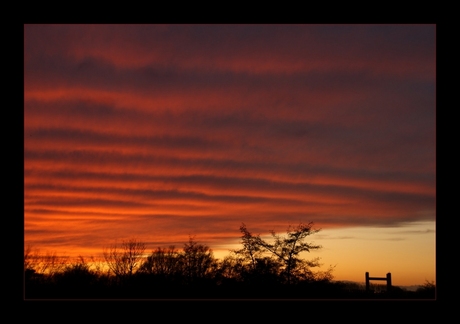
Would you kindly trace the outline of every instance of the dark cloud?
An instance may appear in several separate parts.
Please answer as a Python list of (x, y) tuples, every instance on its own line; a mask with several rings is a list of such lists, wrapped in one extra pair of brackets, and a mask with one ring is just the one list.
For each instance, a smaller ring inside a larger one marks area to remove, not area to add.
[[(27, 162), (25, 166), (27, 171), (28, 163), (35, 161), (39, 163), (51, 163), (55, 161), (67, 165), (74, 165), (73, 170), (66, 173), (71, 177), (74, 172), (83, 172), (83, 174), (77, 173), (76, 177), (82, 176), (86, 178), (90, 175), (99, 179), (108, 178), (118, 179), (122, 178), (142, 181), (142, 179), (161, 180), (161, 172), (165, 178), (165, 171), (155, 172), (155, 168), (169, 168), (167, 177), (171, 177), (172, 180), (180, 180), (184, 184), (190, 185), (194, 183), (215, 183), (219, 181), (226, 185), (239, 184), (244, 186), (259, 181), (261, 187), (271, 184), (274, 176), (284, 177), (288, 180), (297, 179), (301, 182), (320, 176), (343, 177), (349, 180), (357, 180), (362, 179), (372, 181), (407, 181), (422, 185), (434, 185), (432, 176), (417, 173), (388, 171), (384, 169), (380, 172), (372, 170), (363, 170), (345, 165), (341, 168), (297, 162), (283, 161), (269, 161), (196, 158), (178, 158), (153, 154), (125, 153), (114, 151), (73, 150), (67, 151), (46, 150), (40, 151), (25, 149), (24, 156)], [(87, 172), (81, 167), (102, 166), (112, 169), (113, 176), (103, 171), (95, 171)], [(241, 173), (239, 176), (229, 175)], [(251, 179), (250, 173), (253, 178), (257, 175), (256, 179)], [(265, 183), (260, 177), (266, 178)], [(137, 170), (142, 167), (142, 172)], [(191, 175), (188, 171), (193, 171)]]
[(428, 234), (435, 233), (435, 230), (429, 229), (425, 229), (427, 230), (413, 230), (399, 231), (395, 234), (418, 234), (416, 235), (423, 234)]
[(222, 142), (219, 142), (195, 136), (177, 136), (175, 137), (170, 135), (152, 136), (121, 135), (117, 133), (102, 133), (94, 131), (84, 131), (77, 129), (61, 128), (54, 128), (50, 129), (38, 129), (29, 131), (28, 136), (33, 138), (38, 141), (51, 141), (55, 143), (60, 141), (67, 144), (76, 146), (85, 144), (102, 148), (107, 146), (112, 147), (131, 147), (142, 148), (144, 147), (153, 149), (158, 147), (167, 148), (172, 150), (181, 149), (206, 149), (215, 150), (224, 149)]

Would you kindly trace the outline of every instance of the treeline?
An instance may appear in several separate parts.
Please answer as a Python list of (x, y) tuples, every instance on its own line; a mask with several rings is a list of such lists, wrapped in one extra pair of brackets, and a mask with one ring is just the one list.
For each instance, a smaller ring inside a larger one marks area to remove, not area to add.
[(357, 285), (333, 282), (332, 267), (325, 271), (312, 271), (320, 266), (319, 259), (307, 260), (301, 258), (300, 253), (322, 248), (320, 246), (305, 242), (306, 237), (319, 231), (312, 228), (313, 224), (309, 223), (290, 228), (284, 237), (272, 232), (272, 242), (267, 242), (260, 237), (249, 232), (243, 223), (240, 228), (242, 248), (232, 251), (224, 259), (216, 259), (209, 247), (190, 238), (180, 250), (172, 246), (165, 248), (159, 247), (149, 254), (145, 250), (145, 244), (135, 239), (128, 240), (105, 248), (103, 252), (104, 262), (92, 259), (86, 260), (82, 257), (72, 263), (53, 254), (42, 255), (37, 251), (30, 248), (26, 249), (24, 257), (25, 299), (47, 299), (72, 298), (108, 299), (117, 298), (179, 299), (202, 298), (206, 299), (223, 298), (255, 298), (259, 299), (314, 298), (434, 298), (434, 288), (429, 287), (416, 293), (407, 292), (395, 287), (389, 292), (384, 291), (378, 294), (370, 294)]

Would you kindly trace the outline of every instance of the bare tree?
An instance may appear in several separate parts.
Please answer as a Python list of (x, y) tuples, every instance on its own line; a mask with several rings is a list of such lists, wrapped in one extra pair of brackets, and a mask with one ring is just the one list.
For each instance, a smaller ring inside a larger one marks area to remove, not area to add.
[(180, 267), (180, 257), (179, 253), (174, 246), (170, 246), (168, 249), (159, 247), (149, 255), (142, 265), (140, 269), (144, 272), (150, 274), (154, 274), (166, 276), (172, 275), (179, 271)]
[(28, 245), (24, 250), (24, 271), (29, 270), (35, 270), (34, 267), (35, 269), (34, 251), (31, 245)]
[(263, 246), (263, 242), (259, 236), (254, 236), (247, 230), (246, 226), (243, 222), (240, 227), (240, 231), (243, 235), (242, 236), (242, 242), (243, 248), (239, 250), (232, 251), (237, 255), (243, 257), (243, 259), (249, 261), (252, 270), (256, 269), (257, 263), (257, 259), (262, 257), (263, 251), (264, 251)]
[(184, 271), (186, 278), (190, 281), (192, 281), (206, 277), (213, 269), (216, 263), (213, 254), (212, 250), (207, 246), (202, 244), (198, 244), (194, 239), (190, 237), (188, 242), (184, 244), (183, 252), (182, 255)]
[(90, 256), (90, 266), (93, 272), (97, 274), (98, 275), (102, 275), (104, 267), (104, 261), (99, 258), (97, 260), (94, 256)]
[(53, 275), (63, 270), (67, 263), (67, 257), (63, 256), (58, 256), (56, 252), (47, 252), (44, 254), (41, 253), (39, 249), (34, 248), (30, 245), (25, 248), (24, 253), (24, 270), (27, 271), (36, 273), (41, 274)]
[(134, 239), (131, 239), (127, 241), (122, 241), (119, 247), (116, 243), (103, 250), (104, 258), (109, 268), (115, 275), (117, 277), (131, 276), (138, 267), (143, 256), (145, 249), (145, 244)]

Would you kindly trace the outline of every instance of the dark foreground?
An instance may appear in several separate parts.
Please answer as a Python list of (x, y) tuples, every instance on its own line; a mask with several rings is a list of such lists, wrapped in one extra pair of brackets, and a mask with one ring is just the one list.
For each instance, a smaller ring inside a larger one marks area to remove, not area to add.
[(111, 277), (87, 278), (49, 278), (42, 276), (25, 278), (25, 299), (174, 299), (321, 299), (431, 299), (435, 299), (435, 287), (428, 285), (422, 286), (416, 291), (407, 291), (395, 286), (389, 291), (376, 286), (368, 292), (361, 286), (349, 283), (325, 281), (309, 282), (302, 282), (290, 285), (258, 282), (252, 283), (243, 283), (234, 281), (222, 282), (217, 283), (212, 281), (200, 280), (193, 282), (185, 282), (165, 280), (160, 278), (137, 276), (121, 281)]

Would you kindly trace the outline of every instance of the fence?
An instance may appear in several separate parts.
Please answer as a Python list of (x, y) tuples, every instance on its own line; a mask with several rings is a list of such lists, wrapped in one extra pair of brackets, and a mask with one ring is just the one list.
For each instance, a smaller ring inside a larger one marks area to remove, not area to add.
[(369, 281), (371, 280), (375, 280), (386, 281), (387, 283), (387, 291), (390, 291), (392, 286), (391, 273), (387, 273), (386, 276), (387, 277), (371, 277), (369, 276), (369, 272), (366, 272), (365, 275), (366, 287), (366, 291), (370, 291), (370, 286)]

